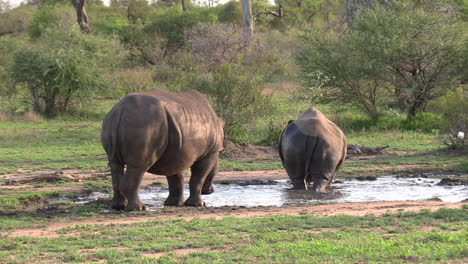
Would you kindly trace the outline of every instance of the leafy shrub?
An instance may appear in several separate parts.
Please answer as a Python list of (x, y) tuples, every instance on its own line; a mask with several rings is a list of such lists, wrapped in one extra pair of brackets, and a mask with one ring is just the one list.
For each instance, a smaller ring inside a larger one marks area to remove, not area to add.
[(214, 24), (200, 23), (185, 31), (185, 36), (190, 46), (192, 51), (208, 65), (214, 67), (224, 64), (233, 62), (237, 58), (239, 54), (248, 50), (249, 42), (243, 35), (240, 27), (232, 24)]
[(0, 10), (0, 35), (12, 33), (17, 33), (24, 32), (30, 24), (37, 9), (32, 6), (28, 5), (22, 5), (11, 10), (7, 9), (3, 11)]
[(95, 31), (110, 35), (116, 34), (120, 34), (123, 30), (127, 28), (129, 24), (128, 20), (124, 17), (118, 14), (114, 13), (108, 15), (101, 18), (98, 17), (94, 23), (93, 23)]
[(68, 29), (59, 27), (46, 29), (43, 33), (41, 45), (33, 48), (19, 51), (15, 53), (14, 63), (12, 68), (13, 80), (19, 84), (24, 84), (31, 96), (35, 111), (44, 113), (48, 115), (54, 115), (59, 112), (67, 112), (75, 101), (81, 102), (97, 94), (109, 86), (105, 78), (106, 72), (119, 64), (124, 52), (116, 41), (82, 33), (75, 27)]
[(32, 39), (36, 39), (40, 37), (44, 32), (45, 29), (51, 26), (55, 25), (59, 22), (59, 18), (56, 7), (51, 6), (46, 6), (48, 7), (40, 8), (39, 10), (34, 16), (32, 22), (29, 27), (29, 35)]
[[(443, 141), (452, 148), (460, 148), (464, 146), (468, 136), (468, 86), (463, 85), (445, 95), (430, 104), (429, 108), (435, 111), (441, 112), (446, 121), (445, 125), (442, 129), (442, 131), (446, 136)], [(458, 132), (464, 132), (465, 136), (462, 138), (458, 138)]]
[(443, 116), (433, 113), (420, 113), (413, 117), (406, 118), (406, 115), (396, 112), (390, 111), (382, 113), (374, 118), (357, 113), (349, 112), (334, 116), (330, 116), (331, 120), (336, 123), (339, 127), (345, 131), (374, 130), (380, 131), (397, 129), (404, 130), (411, 130), (429, 133), (441, 129), (444, 123)]
[(412, 117), (410, 116), (402, 122), (402, 128), (408, 130), (415, 130), (425, 132), (430, 132), (436, 130), (440, 130), (442, 127), (444, 123), (444, 119), (442, 115), (434, 113), (429, 113), (425, 112), (423, 113), (418, 113), (416, 116)]
[(202, 75), (194, 78), (192, 87), (208, 96), (215, 111), (225, 122), (225, 135), (229, 138), (235, 141), (242, 141), (247, 126), (255, 122), (257, 118), (266, 115), (269, 111), (269, 98), (261, 96), (262, 86), (261, 78), (250, 74), (243, 69), (239, 65), (231, 64), (226, 64), (214, 69), (211, 74)]
[(232, 24), (236, 24), (240, 25), (242, 22), (242, 14), (241, 5), (236, 1), (230, 1), (224, 4), (220, 4), (215, 7), (217, 10), (218, 18), (219, 22), (223, 23)]
[(283, 130), (287, 125), (287, 123), (285, 122), (281, 124), (274, 123), (271, 119), (268, 124), (266, 136), (259, 142), (257, 143), (261, 145), (276, 146), (279, 144), (279, 139), (281, 134)]
[(137, 68), (133, 69), (126, 69), (121, 71), (113, 72), (112, 74), (112, 78), (120, 88), (119, 91), (121, 91), (125, 94), (136, 92), (142, 92), (151, 89), (153, 82), (152, 77), (152, 73), (151, 69), (141, 68)]
[(202, 64), (201, 64), (199, 59), (189, 52), (184, 51), (180, 51), (174, 56), (167, 57), (162, 59), (158, 65), (154, 67), (153, 78), (154, 82), (159, 86), (164, 86), (168, 89), (174, 91), (179, 91), (187, 89), (192, 87), (192, 80), (196, 78), (199, 75), (203, 74)]
[(187, 29), (199, 23), (213, 23), (217, 21), (217, 16), (207, 8), (195, 8), (191, 10), (183, 11), (181, 9), (169, 8), (157, 13), (155, 18), (152, 23), (145, 26), (145, 32), (148, 34), (156, 34), (165, 38), (167, 42), (163, 45), (167, 52), (174, 52), (176, 51), (185, 45), (184, 32)]

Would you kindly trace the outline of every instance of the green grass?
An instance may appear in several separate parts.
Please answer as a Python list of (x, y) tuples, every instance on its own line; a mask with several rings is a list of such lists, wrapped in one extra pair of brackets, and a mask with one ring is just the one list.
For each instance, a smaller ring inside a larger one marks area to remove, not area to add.
[(93, 168), (104, 169), (106, 166), (106, 159), (105, 154), (100, 143), (100, 129), (101, 123), (96, 121), (64, 121), (53, 120), (49, 121), (0, 121), (0, 128), (0, 173), (13, 172), (20, 168), (31, 170), (71, 168)]
[(23, 209), (30, 206), (35, 204), (39, 204), (44, 201), (51, 197), (57, 197), (64, 193), (60, 191), (38, 191), (36, 192), (31, 192), (0, 196), (0, 212), (12, 212)]
[[(0, 254), (5, 263), (39, 263), (45, 261), (78, 263), (104, 261), (111, 263), (207, 263), (215, 262), (230, 263), (398, 263), (414, 262), (425, 263), (459, 261), (468, 257), (467, 227), (468, 211), (466, 207), (462, 209), (442, 209), (436, 212), (424, 211), (419, 213), (401, 212), (397, 214), (385, 214), (379, 217), (371, 215), (357, 217), (341, 215), (329, 217), (319, 217), (308, 214), (297, 216), (275, 216), (260, 218), (239, 218), (229, 217), (219, 220), (211, 219), (175, 220), (153, 219), (144, 223), (97, 225), (81, 225), (65, 228), (59, 231), (60, 236), (51, 238), (12, 237), (4, 232), (0, 232)], [(177, 249), (193, 249), (190, 254), (177, 254)], [(154, 258), (145, 254), (163, 253), (160, 258)]]

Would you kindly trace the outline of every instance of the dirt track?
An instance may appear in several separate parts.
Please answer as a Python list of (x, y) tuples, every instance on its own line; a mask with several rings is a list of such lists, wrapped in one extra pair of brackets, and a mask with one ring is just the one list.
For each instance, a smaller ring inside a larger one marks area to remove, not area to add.
[(9, 235), (14, 236), (45, 237), (55, 237), (60, 236), (56, 231), (66, 227), (72, 227), (77, 225), (114, 224), (125, 224), (139, 222), (145, 222), (157, 219), (183, 219), (190, 220), (196, 218), (210, 218), (221, 219), (225, 217), (262, 217), (276, 215), (297, 215), (309, 213), (319, 216), (331, 216), (342, 214), (357, 216), (363, 216), (368, 214), (380, 215), (388, 212), (411, 211), (417, 212), (426, 209), (434, 211), (443, 208), (460, 208), (464, 203), (453, 203), (433, 201), (389, 201), (387, 202), (375, 202), (353, 203), (331, 204), (305, 205), (300, 205), (280, 207), (257, 207), (253, 208), (235, 207), (203, 208), (166, 208), (160, 209), (154, 212), (141, 212), (123, 213), (114, 212), (110, 214), (114, 218), (92, 218), (78, 221), (54, 222), (44, 228), (35, 228), (21, 229), (14, 231)]

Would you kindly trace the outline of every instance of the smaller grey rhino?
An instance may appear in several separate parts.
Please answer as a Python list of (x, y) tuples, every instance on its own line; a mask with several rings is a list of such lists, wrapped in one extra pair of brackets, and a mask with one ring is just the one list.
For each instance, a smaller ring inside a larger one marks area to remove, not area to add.
[(300, 116), (298, 120), (291, 120), (283, 131), (280, 137), (279, 154), (285, 169), (293, 185), (293, 189), (307, 190), (309, 185), (313, 183), (312, 190), (316, 192), (322, 192), (329, 186), (343, 162), (346, 156), (347, 145), (345, 135), (339, 127), (329, 120), (316, 108), (309, 108)]

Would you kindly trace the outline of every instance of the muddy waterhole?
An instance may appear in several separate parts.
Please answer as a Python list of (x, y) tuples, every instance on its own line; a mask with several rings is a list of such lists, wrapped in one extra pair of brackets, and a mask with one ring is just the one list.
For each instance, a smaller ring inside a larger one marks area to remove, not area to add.
[[(394, 201), (440, 200), (446, 202), (461, 202), (468, 198), (468, 186), (443, 186), (437, 185), (441, 179), (433, 178), (401, 178), (393, 176), (385, 176), (372, 180), (357, 180), (353, 179), (336, 181), (326, 193), (317, 194), (309, 191), (303, 191), (291, 190), (291, 185), (288, 180), (263, 180), (241, 181), (226, 183), (214, 183), (215, 193), (202, 196), (208, 207), (235, 206), (253, 207), (262, 206), (278, 206), (316, 202), (331, 202), (335, 203), (358, 202)], [(168, 187), (161, 185), (151, 185), (140, 189), (140, 199), (152, 210), (163, 207), (164, 201), (168, 195)], [(95, 201), (100, 198), (109, 198), (108, 193), (94, 192), (88, 195), (81, 196), (72, 201), (78, 203), (86, 203)], [(188, 197), (188, 185), (186, 185), (184, 196)], [(64, 197), (59, 199), (63, 201)]]

